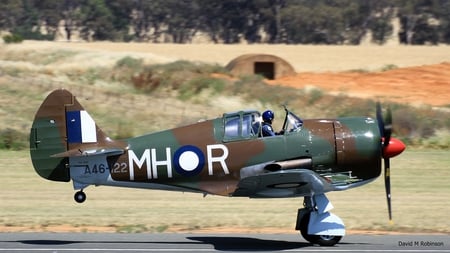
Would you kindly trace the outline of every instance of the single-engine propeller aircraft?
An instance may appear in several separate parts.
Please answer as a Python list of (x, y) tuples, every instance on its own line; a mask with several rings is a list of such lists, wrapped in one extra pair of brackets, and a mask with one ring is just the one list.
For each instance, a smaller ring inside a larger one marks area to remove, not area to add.
[(30, 152), (33, 165), (38, 175), (49, 180), (67, 182), (72, 180), (74, 189), (79, 191), (74, 194), (75, 201), (81, 203), (86, 200), (84, 189), (90, 185), (102, 185), (202, 193), (236, 197), (269, 198), (304, 197), (303, 207), (298, 210), (296, 228), (308, 242), (325, 246), (336, 245), (345, 233), (345, 225), (339, 217), (329, 212), (333, 208), (325, 193), (332, 191), (340, 191), (364, 185), (376, 179), (381, 173), (381, 159), (384, 159), (384, 172), (389, 218), (391, 218), (391, 209), (389, 159), (399, 154), (406, 148), (400, 140), (391, 137), (391, 111), (383, 119), (381, 107), (377, 104), (376, 119), (365, 117), (345, 117), (334, 119), (301, 119), (287, 108), (281, 135), (270, 137), (261, 137), (260, 112), (249, 110), (226, 113), (222, 117), (172, 129), (123, 140), (112, 140), (100, 129), (89, 114), (69, 91), (60, 88), (50, 93), (36, 113), (30, 134)]

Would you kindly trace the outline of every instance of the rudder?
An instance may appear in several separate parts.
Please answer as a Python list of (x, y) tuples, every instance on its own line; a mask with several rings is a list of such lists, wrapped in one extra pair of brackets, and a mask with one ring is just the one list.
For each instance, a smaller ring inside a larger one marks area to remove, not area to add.
[(102, 132), (97, 126), (92, 118), (84, 109), (70, 92), (64, 89), (59, 89), (50, 93), (44, 101), (36, 113), (30, 132), (30, 154), (34, 168), (40, 176), (49, 180), (66, 182), (70, 181), (69, 164), (69, 157), (82, 155), (82, 150), (123, 146), (113, 141)]

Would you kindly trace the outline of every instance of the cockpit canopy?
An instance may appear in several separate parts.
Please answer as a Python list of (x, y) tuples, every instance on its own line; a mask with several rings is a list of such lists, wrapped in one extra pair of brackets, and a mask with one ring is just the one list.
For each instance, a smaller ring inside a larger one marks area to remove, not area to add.
[[(224, 141), (232, 141), (246, 139), (256, 138), (261, 137), (261, 123), (262, 121), (260, 112), (253, 110), (248, 110), (244, 111), (240, 111), (223, 114), (224, 132)], [(303, 121), (297, 116), (293, 113), (286, 109), (286, 113), (282, 129), (285, 134), (300, 131), (303, 124)]]
[(290, 132), (296, 132), (300, 131), (302, 126), (303, 126), (303, 121), (297, 116), (293, 113), (289, 111), (286, 108), (286, 115), (284, 123), (283, 128), (284, 131), (289, 133)]
[(224, 140), (227, 141), (252, 138), (258, 136), (258, 133), (253, 130), (253, 124), (260, 121), (260, 113), (256, 111), (237, 111), (239, 112), (228, 113), (224, 114), (223, 118), (224, 120)]

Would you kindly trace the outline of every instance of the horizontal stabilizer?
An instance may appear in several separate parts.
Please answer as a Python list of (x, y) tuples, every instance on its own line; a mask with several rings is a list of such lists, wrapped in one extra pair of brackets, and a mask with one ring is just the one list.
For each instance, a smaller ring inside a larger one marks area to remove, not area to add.
[(111, 156), (120, 155), (124, 153), (124, 149), (120, 148), (98, 148), (96, 149), (88, 149), (84, 150), (80, 149), (75, 149), (69, 150), (65, 152), (55, 154), (50, 157), (72, 157), (91, 156), (95, 156), (102, 155)]

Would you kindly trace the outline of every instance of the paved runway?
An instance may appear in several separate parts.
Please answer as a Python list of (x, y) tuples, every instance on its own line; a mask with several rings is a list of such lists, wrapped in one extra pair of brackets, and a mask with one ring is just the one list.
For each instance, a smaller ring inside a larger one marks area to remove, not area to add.
[(0, 252), (106, 252), (205, 252), (222, 251), (235, 252), (239, 251), (290, 252), (450, 252), (450, 235), (348, 235), (337, 245), (333, 247), (321, 247), (312, 245), (306, 242), (298, 234), (184, 234), (164, 233), (152, 234), (148, 233), (134, 234), (100, 233), (0, 233)]

